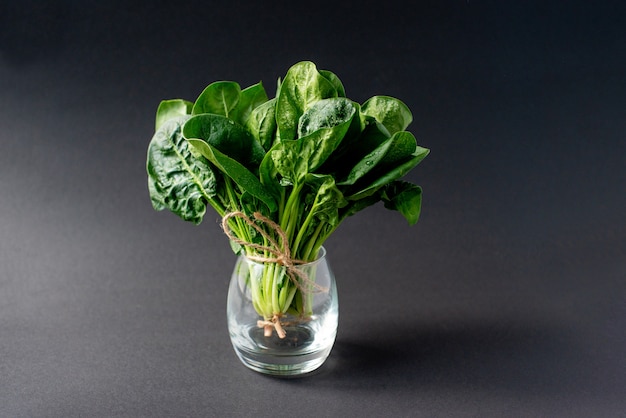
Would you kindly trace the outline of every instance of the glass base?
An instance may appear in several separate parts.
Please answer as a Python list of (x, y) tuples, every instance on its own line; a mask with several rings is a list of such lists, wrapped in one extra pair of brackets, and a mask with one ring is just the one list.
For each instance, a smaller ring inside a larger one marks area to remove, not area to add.
[[(324, 363), (331, 351), (334, 341), (334, 337), (324, 344), (315, 338), (315, 333), (311, 329), (302, 326), (292, 327), (288, 326), (284, 327), (287, 336), (281, 340), (274, 332), (270, 337), (264, 335), (264, 329), (255, 326), (247, 330), (248, 343), (236, 344), (237, 338), (233, 339), (233, 346), (237, 355), (244, 365), (255, 371), (266, 374), (278, 376), (295, 376), (309, 373), (317, 369)], [(250, 340), (256, 343), (253, 348), (249, 345)]]

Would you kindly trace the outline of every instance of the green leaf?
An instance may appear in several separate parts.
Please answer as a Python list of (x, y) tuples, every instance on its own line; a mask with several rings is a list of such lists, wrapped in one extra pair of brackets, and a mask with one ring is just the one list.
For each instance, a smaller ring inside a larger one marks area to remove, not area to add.
[(391, 145), (378, 162), (374, 169), (361, 178), (351, 187), (348, 199), (356, 200), (370, 195), (383, 186), (404, 176), (424, 159), (429, 153), (428, 149), (417, 146), (415, 138), (411, 133), (404, 131), (395, 133), (392, 139)]
[(307, 110), (309, 106), (318, 101), (326, 98), (337, 97), (338, 94), (332, 82), (319, 73), (315, 65), (311, 62), (305, 61), (296, 64), (290, 68), (281, 84), (277, 98), (276, 118), (280, 137), (281, 140), (287, 140), (294, 139), (296, 135), (298, 121), (301, 115)]
[(385, 191), (382, 195), (382, 199), (386, 208), (392, 210), (397, 210), (405, 217), (410, 225), (414, 225), (418, 220), (421, 212), (422, 190), (419, 186), (405, 181), (394, 181), (385, 187)]
[(273, 145), (276, 133), (277, 127), (275, 116), (276, 103), (276, 99), (272, 99), (264, 103), (253, 109), (245, 124), (246, 127), (257, 140), (265, 150), (269, 150)]
[(265, 150), (254, 138), (245, 127), (231, 120), (224, 116), (213, 114), (201, 114), (192, 117), (183, 125), (183, 135), (188, 139), (196, 138), (204, 140), (222, 153), (232, 158), (251, 170), (256, 171), (265, 154)]
[(332, 98), (318, 101), (314, 104), (301, 116), (298, 129), (300, 137), (297, 141), (305, 152), (300, 158), (308, 158), (308, 169), (311, 173), (321, 166), (339, 146), (351, 125), (352, 120), (356, 113), (356, 108), (349, 99), (341, 98)]
[(331, 175), (324, 175), (308, 174), (305, 180), (305, 184), (315, 192), (315, 196), (310, 213), (315, 218), (319, 220), (324, 221), (334, 226), (339, 223), (339, 209), (345, 207), (348, 203), (341, 191), (336, 187), (335, 180)]
[(185, 220), (197, 224), (201, 222), (206, 211), (207, 201), (215, 195), (216, 189), (216, 179), (213, 171), (206, 160), (193, 152), (188, 143), (181, 134), (181, 126), (188, 117), (180, 117), (165, 122), (154, 135), (148, 147), (147, 160), (148, 187), (152, 203), (155, 210), (168, 209)]
[(195, 148), (198, 152), (212, 163), (222, 172), (229, 177), (246, 192), (264, 202), (271, 212), (277, 210), (277, 204), (273, 195), (262, 185), (257, 177), (245, 167), (237, 161), (218, 150), (218, 148), (200, 139), (188, 139), (189, 144)]
[(155, 131), (157, 130), (168, 120), (182, 116), (189, 115), (193, 106), (193, 103), (182, 99), (173, 99), (171, 100), (167, 100), (161, 101), (157, 109), (155, 125)]
[[(300, 184), (309, 171), (309, 166), (308, 164), (310, 156), (315, 152), (311, 146), (311, 142), (293, 141), (284, 141), (276, 144), (267, 152), (272, 161), (271, 165), (288, 183), (295, 184)], [(269, 167), (269, 163), (265, 164)]]
[(383, 172), (394, 166), (414, 157), (417, 146), (414, 136), (408, 132), (402, 131), (395, 134), (383, 142), (356, 164), (352, 168), (346, 177), (337, 183), (342, 186), (352, 185), (372, 171)]
[(414, 135), (406, 131), (398, 131), (391, 138), (391, 145), (387, 151), (383, 156), (379, 163), (381, 167), (394, 166), (404, 161), (408, 158), (413, 157), (415, 152), (419, 149)]
[(372, 116), (386, 127), (390, 134), (405, 130), (413, 120), (412, 114), (407, 106), (401, 101), (395, 98), (386, 96), (374, 96), (361, 105), (361, 112), (366, 115)]
[(300, 184), (306, 175), (313, 172), (320, 167), (338, 146), (346, 133), (356, 112), (356, 108), (351, 100), (343, 98), (333, 98), (317, 101), (301, 116), (298, 130), (301, 137), (296, 140), (284, 140), (276, 144), (268, 152), (273, 161), (273, 166), (277, 172), (281, 174), (286, 181), (295, 184)]
[(346, 94), (345, 89), (340, 79), (339, 79), (337, 75), (330, 71), (326, 70), (319, 70), (320, 74), (329, 81), (331, 82), (337, 92), (338, 97), (346, 97)]
[(333, 128), (351, 121), (356, 113), (356, 108), (351, 100), (344, 98), (331, 98), (320, 100), (311, 105), (302, 115), (299, 120), (298, 127), (298, 137), (300, 138), (324, 128)]
[(331, 155), (320, 170), (325, 173), (333, 173), (338, 182), (345, 179), (353, 167), (377, 147), (390, 138), (389, 134), (385, 127), (370, 116), (361, 117), (358, 113), (358, 104), (354, 103), (357, 109), (357, 115), (354, 117), (350, 127), (338, 147)]
[(392, 146), (394, 142), (394, 138), (389, 138), (382, 143), (375, 149), (364, 157), (358, 163), (353, 166), (351, 170), (347, 175), (344, 180), (339, 181), (338, 184), (342, 186), (351, 185), (355, 184), (356, 182), (367, 174), (377, 166)]
[[(279, 200), (278, 196), (280, 196), (282, 188), (280, 184), (278, 173), (273, 160), (272, 155), (270, 149), (266, 155), (260, 165), (259, 170), (259, 179), (262, 184)], [(279, 147), (278, 143), (276, 146)]]
[(230, 113), (235, 107), (239, 101), (241, 90), (238, 83), (229, 81), (221, 81), (212, 83), (204, 89), (197, 99), (193, 106), (192, 115), (196, 115), (209, 113), (228, 117)]
[(242, 125), (245, 125), (252, 111), (259, 106), (268, 101), (268, 97), (262, 83), (257, 83), (242, 90), (239, 99), (237, 103), (228, 116), (229, 118)]

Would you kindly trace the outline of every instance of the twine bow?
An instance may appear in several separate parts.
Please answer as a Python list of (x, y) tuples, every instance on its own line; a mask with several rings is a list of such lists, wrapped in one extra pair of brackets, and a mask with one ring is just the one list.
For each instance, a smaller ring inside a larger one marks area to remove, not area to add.
[[(260, 222), (276, 233), (280, 239), (280, 243), (276, 240), (252, 219), (241, 211), (235, 211), (226, 214), (222, 219), (222, 227), (228, 238), (242, 246), (256, 250), (256, 251), (271, 254), (271, 256), (251, 255), (245, 256), (250, 260), (261, 263), (275, 263), (284, 266), (287, 274), (290, 279), (298, 289), (304, 292), (303, 284), (310, 288), (314, 288), (318, 291), (325, 292), (329, 290), (312, 281), (305, 272), (297, 266), (307, 263), (307, 261), (292, 258), (291, 250), (288, 244), (288, 239), (286, 234), (278, 224), (267, 217), (258, 212), (253, 213), (254, 219)], [(235, 217), (241, 219), (248, 225), (256, 230), (264, 239), (269, 245), (257, 244), (243, 240), (234, 235), (228, 223), (230, 219)], [(281, 313), (275, 313), (271, 319), (266, 319), (257, 323), (259, 327), (265, 328), (265, 335), (269, 336), (274, 328), (280, 338), (285, 338), (285, 332), (281, 324), (280, 319)]]

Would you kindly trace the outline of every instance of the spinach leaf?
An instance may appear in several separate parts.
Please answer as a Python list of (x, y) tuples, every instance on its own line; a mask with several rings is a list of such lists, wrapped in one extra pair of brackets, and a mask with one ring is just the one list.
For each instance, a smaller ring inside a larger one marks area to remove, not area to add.
[(404, 131), (395, 133), (389, 147), (373, 169), (353, 184), (348, 195), (348, 199), (355, 200), (368, 196), (372, 194), (381, 187), (389, 183), (402, 177), (422, 161), (429, 153), (428, 149), (417, 146), (415, 138), (411, 133)]
[(312, 189), (315, 196), (311, 205), (310, 216), (322, 221), (326, 222), (333, 226), (339, 224), (339, 210), (348, 204), (342, 193), (337, 187), (335, 183), (335, 179), (330, 175), (308, 174), (305, 180), (305, 184)]
[(265, 154), (265, 150), (262, 147), (254, 138), (245, 127), (223, 116), (215, 114), (200, 114), (190, 118), (184, 125), (183, 130), (183, 135), (188, 139), (195, 138), (202, 139), (221, 152), (236, 160), (249, 169), (256, 171)]
[(344, 179), (338, 182), (339, 185), (353, 185), (371, 171), (383, 172), (387, 170), (387, 167), (393, 167), (406, 160), (412, 158), (417, 146), (414, 136), (406, 131), (402, 131), (395, 134), (384, 141), (352, 167), (352, 169)]
[(405, 130), (414, 119), (408, 107), (400, 100), (392, 97), (384, 96), (374, 96), (366, 101), (361, 108), (362, 113), (366, 115), (372, 116), (386, 127), (390, 134)]
[[(312, 142), (292, 141), (284, 141), (278, 143), (267, 152), (272, 161), (271, 165), (282, 178), (279, 182), (283, 185), (289, 185), (300, 184), (309, 171), (309, 159), (315, 150), (310, 146)], [(270, 162), (264, 164), (270, 168)]]
[(414, 225), (418, 221), (421, 211), (422, 191), (421, 187), (411, 183), (403, 181), (394, 181), (385, 187), (384, 193), (381, 195), (385, 208), (399, 211), (407, 220), (410, 225)]
[(157, 109), (155, 125), (155, 131), (159, 129), (163, 123), (171, 119), (180, 117), (181, 116), (189, 115), (193, 106), (193, 103), (182, 99), (174, 99), (161, 101)]
[(351, 100), (344, 98), (330, 98), (317, 101), (306, 110), (299, 119), (298, 128), (298, 137), (303, 137), (323, 128), (331, 128), (339, 125), (343, 125), (351, 120), (354, 116), (356, 112), (356, 108)]
[(316, 66), (311, 62), (301, 62), (291, 67), (280, 85), (279, 92), (277, 97), (276, 118), (280, 140), (287, 140), (294, 139), (296, 135), (298, 121), (300, 117), (310, 105), (322, 99), (334, 97), (338, 95), (333, 83), (318, 72)]
[(216, 177), (208, 162), (203, 158), (195, 154), (181, 134), (181, 126), (188, 117), (179, 117), (165, 122), (155, 133), (148, 147), (147, 160), (148, 186), (153, 207), (157, 210), (168, 209), (185, 220), (197, 224), (201, 222), (206, 211), (207, 202), (214, 197), (216, 190)]
[(262, 83), (258, 83), (242, 90), (238, 102), (232, 110), (227, 116), (231, 119), (244, 126), (250, 115), (255, 108), (268, 101), (267, 95)]
[(299, 133), (303, 136), (296, 140), (282, 141), (278, 143), (267, 152), (273, 161), (273, 166), (287, 184), (301, 184), (305, 176), (319, 168), (338, 146), (349, 127), (356, 111), (351, 101), (344, 98), (334, 98), (319, 101), (314, 104), (304, 113), (300, 119)]
[(230, 113), (235, 107), (239, 101), (241, 89), (238, 83), (229, 81), (220, 81), (212, 83), (206, 87), (196, 100), (192, 109), (192, 115), (196, 115), (200, 114), (209, 113), (228, 117)]
[(352, 185), (361, 178), (371, 171), (375, 166), (381, 162), (394, 143), (394, 138), (388, 138), (376, 148), (361, 159), (358, 163), (353, 166), (351, 170), (347, 175), (344, 180), (339, 181), (338, 184), (342, 186), (348, 185)]
[(265, 150), (269, 150), (273, 144), (277, 128), (275, 116), (276, 103), (276, 99), (272, 99), (262, 104), (261, 104), (252, 110), (250, 115), (246, 121), (245, 126)]
[(187, 139), (191, 146), (195, 148), (198, 152), (213, 164), (223, 173), (234, 181), (244, 191), (257, 198), (261, 201), (266, 204), (270, 212), (277, 210), (277, 204), (274, 197), (260, 182), (257, 176), (255, 175), (237, 161), (221, 152), (214, 146), (200, 139)]
[(337, 75), (330, 71), (326, 70), (319, 70), (320, 74), (329, 81), (331, 82), (337, 92), (338, 97), (346, 97), (346, 94), (345, 89), (341, 81), (338, 77)]
[(322, 165), (337, 148), (350, 128), (352, 120), (356, 113), (356, 109), (351, 100), (343, 98), (334, 98), (321, 100), (312, 105), (300, 118), (298, 130), (299, 138), (296, 142), (300, 144), (301, 148), (306, 149), (305, 153), (301, 158), (305, 156), (308, 160), (309, 171), (312, 172)]
[(365, 116), (358, 113), (359, 105), (355, 103), (357, 112), (348, 131), (344, 137), (336, 151), (332, 153), (321, 169), (321, 172), (334, 174), (338, 182), (344, 181), (351, 169), (391, 136), (383, 125), (370, 116)]
[[(259, 168), (259, 179), (262, 184), (279, 200), (278, 198), (284, 190), (280, 182), (278, 170), (276, 169), (272, 155), (270, 150), (265, 156)], [(277, 143), (275, 147), (281, 147)]]
[(395, 133), (390, 139), (391, 146), (388, 149), (382, 156), (376, 168), (386, 169), (386, 167), (391, 167), (395, 166), (409, 158), (414, 156), (414, 154), (418, 149), (417, 143), (414, 135), (406, 131), (401, 131)]

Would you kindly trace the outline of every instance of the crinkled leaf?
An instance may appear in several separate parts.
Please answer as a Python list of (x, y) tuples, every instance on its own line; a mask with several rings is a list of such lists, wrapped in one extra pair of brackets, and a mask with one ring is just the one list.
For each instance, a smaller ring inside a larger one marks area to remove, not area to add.
[(205, 213), (207, 201), (216, 194), (216, 179), (213, 171), (208, 161), (202, 157), (194, 153), (188, 143), (181, 134), (181, 126), (188, 117), (181, 117), (165, 122), (155, 133), (148, 147), (147, 160), (148, 187), (153, 207), (157, 210), (168, 209), (185, 220), (199, 225)]
[(274, 196), (261, 183), (257, 177), (239, 162), (223, 153), (216, 147), (200, 139), (188, 139), (189, 144), (195, 148), (200, 154), (206, 158), (222, 172), (229, 177), (246, 192), (265, 203), (271, 213), (277, 209), (277, 204)]
[(282, 176), (288, 183), (295, 184), (299, 184), (310, 170), (308, 165), (310, 156), (315, 152), (311, 142), (293, 141), (284, 141), (278, 143), (268, 151), (268, 155), (271, 157), (273, 169)]
[(400, 100), (392, 97), (384, 96), (374, 96), (366, 101), (361, 108), (362, 113), (366, 115), (372, 116), (386, 127), (390, 134), (405, 130), (413, 120), (412, 114), (407, 106)]
[(239, 101), (241, 89), (238, 83), (229, 81), (219, 81), (212, 83), (206, 87), (196, 100), (193, 106), (192, 115), (196, 115), (200, 114), (209, 113), (228, 117)]
[(183, 131), (183, 135), (188, 139), (196, 138), (204, 140), (222, 153), (237, 161), (251, 170), (256, 171), (265, 154), (265, 150), (254, 138), (245, 127), (223, 116), (214, 114), (201, 114), (192, 117), (184, 124)]
[(339, 209), (345, 207), (348, 203), (341, 192), (336, 186), (334, 178), (330, 175), (322, 175), (308, 174), (305, 179), (305, 183), (308, 187), (312, 188), (315, 194), (311, 209), (312, 216), (317, 219), (328, 223), (336, 226), (339, 222)]
[(182, 116), (189, 115), (193, 106), (193, 103), (182, 99), (173, 99), (171, 100), (165, 100), (160, 103), (157, 109), (155, 125), (155, 131), (159, 129), (165, 122), (171, 119), (178, 118)]
[(333, 83), (319, 73), (315, 65), (311, 62), (305, 61), (294, 65), (290, 68), (280, 86), (277, 101), (276, 119), (281, 140), (288, 140), (296, 138), (298, 120), (308, 107), (314, 103), (322, 99), (334, 97), (338, 95)]

